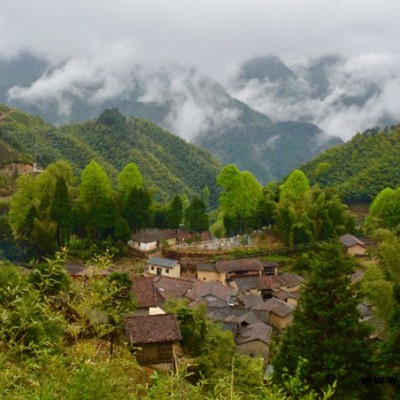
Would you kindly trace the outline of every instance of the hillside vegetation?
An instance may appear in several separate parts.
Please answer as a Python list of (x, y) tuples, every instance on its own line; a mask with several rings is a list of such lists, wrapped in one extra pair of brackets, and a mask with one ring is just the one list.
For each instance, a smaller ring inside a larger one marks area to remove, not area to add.
[(97, 119), (73, 125), (64, 125), (59, 128), (47, 124), (40, 118), (1, 105), (0, 110), (0, 144), (5, 143), (15, 149), (15, 155), (20, 153), (32, 158), (42, 167), (61, 159), (69, 161), (77, 173), (92, 160), (96, 160), (114, 179), (120, 170), (129, 162), (137, 164), (149, 186), (154, 192), (156, 198), (165, 199), (176, 193), (184, 193), (191, 195), (198, 193), (206, 186), (210, 189), (210, 202), (215, 202), (217, 195), (215, 180), (219, 165), (208, 152), (192, 145), (147, 121), (138, 119), (127, 119), (116, 110), (107, 110)]
[(370, 203), (379, 192), (387, 187), (394, 188), (398, 186), (400, 181), (400, 124), (380, 130), (377, 128), (368, 130), (355, 136), (346, 144), (329, 149), (301, 167), (309, 179), (311, 184), (319, 183), (320, 187), (333, 187), (338, 190), (343, 200), (348, 203), (356, 203), (360, 202)]

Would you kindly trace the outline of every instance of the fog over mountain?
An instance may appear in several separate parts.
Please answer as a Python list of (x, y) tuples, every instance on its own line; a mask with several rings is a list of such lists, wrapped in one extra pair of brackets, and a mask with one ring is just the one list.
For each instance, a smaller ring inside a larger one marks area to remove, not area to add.
[(234, 75), (229, 87), (231, 94), (260, 112), (266, 113), (275, 120), (307, 121), (315, 124), (328, 133), (348, 140), (355, 133), (378, 125), (382, 126), (399, 122), (400, 110), (400, 103), (395, 100), (400, 90), (400, 57), (386, 54), (376, 55), (369, 54), (350, 58), (335, 56), (289, 59), (285, 63), (275, 56), (256, 57), (242, 64)]

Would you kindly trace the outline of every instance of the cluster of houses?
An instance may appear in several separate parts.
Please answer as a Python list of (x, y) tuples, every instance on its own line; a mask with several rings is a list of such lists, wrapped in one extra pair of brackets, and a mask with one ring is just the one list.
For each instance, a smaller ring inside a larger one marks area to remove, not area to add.
[[(205, 304), (208, 318), (221, 324), (223, 328), (231, 331), (234, 336), (238, 353), (262, 357), (267, 364), (272, 336), (274, 332), (279, 332), (291, 322), (294, 308), (297, 304), (298, 292), (303, 279), (297, 275), (290, 273), (278, 274), (278, 264), (274, 262), (262, 262), (254, 258), (237, 259), (197, 265), (197, 276), (181, 276), (181, 264), (176, 260), (152, 256), (148, 260), (145, 276), (133, 278), (133, 291), (137, 301), (137, 308), (133, 315), (127, 318), (125, 332), (128, 339), (137, 349), (137, 357), (143, 363), (152, 365), (161, 363), (166, 367), (165, 358), (167, 353), (170, 363), (173, 358), (174, 344), (172, 338), (179, 342), (180, 336), (178, 330), (172, 329), (174, 316), (170, 315), (166, 329), (159, 330), (163, 320), (167, 318), (163, 310), (163, 303), (170, 299), (186, 299), (189, 306)], [(147, 331), (150, 323), (154, 324), (154, 333)], [(162, 332), (165, 332), (165, 340), (161, 340)]]
[[(175, 315), (166, 313), (163, 309), (164, 303), (171, 299), (186, 299), (189, 306), (204, 304), (208, 318), (221, 324), (222, 328), (232, 332), (239, 353), (255, 357), (262, 357), (267, 365), (272, 335), (278, 334), (290, 324), (299, 298), (299, 291), (304, 279), (298, 275), (289, 272), (279, 273), (277, 261), (264, 261), (254, 258), (244, 258), (197, 264), (196, 274), (182, 276), (182, 264), (177, 260), (154, 256), (149, 256), (144, 276), (132, 278), (132, 289), (138, 308), (125, 320), (125, 333), (140, 363), (168, 369), (173, 366), (174, 350), (182, 338), (178, 323)], [(145, 252), (157, 249), (163, 241), (169, 244), (175, 244), (189, 239), (184, 230), (151, 230), (132, 235), (130, 245), (137, 250)], [(351, 235), (344, 235), (339, 239), (351, 255), (364, 255), (370, 245)], [(80, 277), (85, 273), (76, 266), (69, 266), (71, 274), (75, 273)], [(364, 319), (371, 310), (364, 305), (359, 305)]]

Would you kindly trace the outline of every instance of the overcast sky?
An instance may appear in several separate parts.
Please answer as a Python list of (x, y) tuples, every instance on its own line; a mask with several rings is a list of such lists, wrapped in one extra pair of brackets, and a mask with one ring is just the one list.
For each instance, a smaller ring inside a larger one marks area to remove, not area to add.
[[(306, 115), (326, 132), (347, 139), (355, 133), (376, 125), (385, 115), (397, 121), (400, 114), (398, 95), (400, 91), (400, 0), (111, 0), (12, 0), (2, 2), (0, 10), (0, 56), (11, 57), (23, 49), (40, 53), (59, 66), (58, 70), (44, 76), (28, 88), (15, 87), (9, 91), (10, 98), (30, 102), (53, 98), (57, 100), (60, 115), (68, 115), (70, 106), (66, 93), (84, 96), (86, 85), (99, 87), (88, 101), (97, 101), (122, 94), (128, 87), (132, 79), (132, 71), (140, 71), (147, 90), (142, 100), (162, 100), (162, 86), (169, 97), (174, 91), (181, 100), (171, 116), (168, 127), (188, 140), (202, 131), (208, 120), (215, 119), (215, 110), (210, 109), (211, 101), (200, 103), (186, 87), (185, 74), (178, 69), (170, 69), (170, 82), (155, 81), (151, 72), (173, 63), (196, 68), (200, 75), (204, 74), (224, 84), (231, 94), (274, 119), (294, 119)], [(262, 55), (277, 55), (290, 66), (300, 65), (310, 58), (329, 54), (343, 55), (347, 60), (330, 80), (331, 92), (327, 98), (319, 100), (305, 98), (293, 104), (282, 103), (274, 97), (269, 87), (260, 94), (261, 86), (252, 87), (251, 83), (240, 92), (235, 92), (230, 83), (240, 63), (252, 57)], [(379, 96), (375, 96), (361, 107), (336, 107), (337, 101), (343, 94), (362, 93), (365, 87), (363, 78), (369, 79), (381, 89)], [(201, 91), (203, 84), (200, 78), (196, 91)], [(140, 64), (142, 69), (132, 68)]]
[(138, 62), (160, 63), (175, 61), (195, 66), (202, 72), (215, 78), (222, 80), (227, 70), (241, 61), (254, 55), (269, 54), (288, 56), (316, 55), (338, 53), (348, 56), (370, 53), (400, 53), (400, 45), (400, 0), (390, 0), (192, 0), (14, 0), (2, 2), (0, 14), (0, 52), (10, 56), (20, 49), (31, 49), (45, 53), (54, 57), (77, 56), (91, 52), (98, 54), (102, 50), (113, 49), (113, 54), (121, 52)]

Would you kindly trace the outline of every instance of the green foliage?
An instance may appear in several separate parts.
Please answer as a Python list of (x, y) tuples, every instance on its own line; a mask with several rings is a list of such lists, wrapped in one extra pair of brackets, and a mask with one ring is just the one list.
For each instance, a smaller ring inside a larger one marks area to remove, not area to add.
[(354, 224), (353, 219), (346, 206), (342, 204), (337, 194), (331, 190), (322, 190), (318, 188), (313, 188), (303, 192), (302, 197), (290, 197), (284, 196), (276, 206), (274, 217), (277, 229), (282, 235), (285, 242), (290, 246), (297, 244), (330, 239), (354, 230)]
[(134, 187), (128, 195), (124, 203), (124, 207), (123, 214), (130, 228), (136, 231), (143, 228), (151, 226), (152, 220), (152, 211), (151, 207), (152, 203), (152, 199), (148, 190), (144, 188), (140, 188)]
[(196, 196), (192, 200), (189, 206), (186, 210), (185, 215), (185, 219), (187, 227), (190, 230), (197, 232), (208, 231), (208, 216), (206, 212), (206, 206), (204, 202), (200, 198)]
[(121, 195), (124, 200), (128, 194), (135, 188), (141, 188), (143, 185), (143, 178), (137, 166), (133, 162), (126, 165), (118, 176), (118, 189)]
[(395, 189), (385, 188), (378, 194), (370, 206), (369, 213), (365, 223), (366, 228), (369, 230), (379, 227), (386, 228), (394, 228), (400, 224), (400, 187)]
[(70, 279), (66, 272), (65, 268), (66, 252), (61, 253), (59, 252), (55, 254), (55, 259), (47, 259), (45, 263), (38, 264), (33, 272), (29, 275), (29, 281), (35, 289), (39, 291), (40, 295), (46, 299), (57, 296), (69, 290), (70, 284)]
[(53, 197), (50, 210), (50, 216), (57, 224), (57, 240), (58, 246), (62, 246), (68, 241), (69, 235), (72, 229), (72, 209), (70, 199), (68, 193), (68, 189), (64, 178), (61, 176), (57, 178), (57, 179)]
[(217, 179), (218, 185), (223, 189), (219, 201), (219, 209), (223, 214), (225, 229), (231, 234), (241, 232), (245, 232), (247, 228), (255, 225), (255, 219), (262, 196), (262, 190), (261, 186), (253, 175), (247, 171), (241, 172), (232, 164), (224, 167)]
[(167, 215), (167, 222), (169, 227), (173, 229), (177, 229), (182, 222), (183, 220), (183, 205), (181, 197), (179, 195), (175, 195), (173, 199), (168, 208)]
[(58, 128), (45, 124), (40, 119), (3, 106), (0, 112), (0, 143), (4, 142), (16, 150), (36, 160), (42, 167), (61, 159), (68, 160), (74, 168), (75, 173), (79, 173), (91, 160), (96, 160), (113, 180), (128, 163), (134, 163), (139, 168), (148, 187), (154, 189), (154, 195), (157, 200), (165, 201), (177, 193), (186, 193), (200, 196), (202, 188), (207, 186), (210, 190), (210, 204), (215, 207), (218, 196), (218, 191), (215, 179), (220, 167), (207, 151), (192, 145), (145, 120), (133, 119), (127, 120), (115, 109), (105, 111), (97, 120), (72, 125), (64, 125)]
[(299, 357), (308, 361), (302, 368), (300, 376), (314, 391), (319, 391), (323, 388), (333, 384), (337, 379), (337, 388), (336, 393), (338, 398), (364, 398), (366, 388), (360, 385), (360, 376), (366, 376), (371, 366), (371, 352), (367, 343), (368, 329), (363, 325), (359, 323), (359, 315), (357, 309), (357, 294), (354, 287), (350, 285), (350, 275), (354, 270), (354, 261), (346, 256), (339, 245), (330, 244), (322, 247), (321, 252), (311, 261), (312, 267), (312, 274), (302, 290), (302, 296), (300, 305), (294, 312), (294, 321), (286, 330), (283, 336), (278, 355), (273, 360), (275, 371), (274, 376), (277, 381), (284, 385), (284, 373), (286, 367), (290, 375), (294, 375), (298, 364)]
[(385, 128), (381, 131), (374, 129), (356, 135), (347, 143), (329, 149), (301, 167), (302, 171), (307, 175), (312, 185), (317, 183), (322, 187), (333, 187), (337, 189), (343, 201), (347, 203), (370, 203), (385, 187), (392, 188), (397, 187), (400, 180), (400, 165), (398, 161), (400, 157), (400, 130), (399, 126)]
[(310, 189), (309, 181), (303, 172), (299, 170), (294, 170), (280, 187), (280, 199), (282, 200), (297, 201), (302, 199), (307, 191)]

